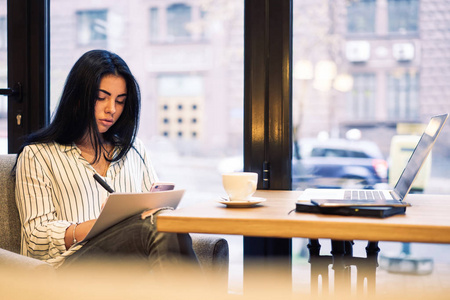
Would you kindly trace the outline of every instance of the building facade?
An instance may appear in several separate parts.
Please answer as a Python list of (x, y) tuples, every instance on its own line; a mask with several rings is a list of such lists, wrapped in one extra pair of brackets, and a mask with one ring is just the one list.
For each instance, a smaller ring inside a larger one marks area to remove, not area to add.
[[(427, 123), (430, 116), (450, 111), (450, 96), (448, 84), (450, 79), (449, 66), (450, 41), (448, 33), (450, 28), (450, 7), (448, 1), (418, 0), (362, 0), (340, 1), (300, 1), (294, 1), (294, 62), (312, 69), (296, 75), (294, 65), (294, 104), (302, 108), (301, 129), (297, 132), (298, 138), (314, 136), (323, 130), (336, 137), (345, 137), (345, 132), (352, 128), (360, 129), (363, 138), (376, 141), (387, 156), (391, 137), (397, 133), (397, 123)], [(321, 63), (330, 61), (334, 63), (325, 70), (327, 83), (320, 85), (318, 70)], [(445, 131), (440, 141), (448, 141), (449, 134)], [(351, 84), (347, 81), (339, 87), (338, 82), (343, 83), (342, 78), (350, 78)], [(315, 32), (316, 39), (311, 36), (311, 31)], [(449, 143), (445, 143), (444, 148), (448, 148)]]
[[(105, 48), (118, 53), (127, 61), (141, 86), (142, 98), (141, 138), (150, 142), (156, 135), (170, 140), (182, 154), (201, 155), (232, 155), (243, 151), (243, 70), (244, 0), (132, 0), (128, 1), (88, 0), (73, 1), (51, 0), (51, 103), (55, 107), (69, 69), (80, 55), (90, 49)], [(387, 155), (390, 139), (396, 132), (397, 122), (424, 123), (431, 115), (450, 111), (450, 6), (447, 0), (293, 0), (293, 114), (295, 138), (314, 137), (323, 132), (335, 137), (344, 137), (347, 130), (354, 128), (361, 130), (362, 138), (375, 140)], [(6, 10), (6, 0), (0, 0), (0, 82), (6, 84)], [(0, 105), (0, 119), (6, 120), (6, 97), (2, 97)]]

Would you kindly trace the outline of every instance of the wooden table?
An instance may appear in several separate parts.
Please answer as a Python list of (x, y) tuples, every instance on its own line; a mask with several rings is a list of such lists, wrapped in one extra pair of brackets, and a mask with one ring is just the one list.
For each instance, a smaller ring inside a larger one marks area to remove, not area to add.
[[(319, 287), (319, 276), (323, 280), (322, 289), (326, 288), (325, 277), (328, 281), (328, 267), (331, 263), (335, 272), (335, 292), (338, 285), (340, 290), (336, 292), (348, 293), (350, 289), (350, 270), (348, 266), (358, 264), (357, 293), (364, 293), (364, 278), (367, 278), (367, 292), (374, 294), (378, 251), (378, 241), (416, 242), (425, 243), (450, 243), (450, 196), (438, 195), (410, 194), (406, 200), (413, 205), (406, 210), (406, 214), (389, 217), (384, 219), (363, 217), (355, 217), (300, 213), (295, 213), (295, 202), (301, 192), (293, 191), (258, 191), (254, 196), (266, 198), (266, 202), (251, 208), (227, 208), (213, 199), (209, 202), (182, 208), (173, 211), (162, 213), (158, 218), (157, 226), (159, 231), (186, 233), (201, 233), (242, 235), (249, 240), (254, 239), (249, 237), (286, 238), (292, 238), (297, 237), (310, 239), (311, 289), (313, 293), (317, 292)], [(363, 240), (369, 241), (367, 249), (367, 257), (363, 259), (347, 256), (348, 241)], [(317, 239), (331, 239), (335, 246), (333, 256), (323, 256), (319, 254), (320, 246)], [(245, 284), (246, 258), (244, 254), (244, 282)], [(361, 278), (359, 273), (363, 274)]]
[(323, 238), (338, 240), (398, 241), (404, 242), (439, 243), (450, 243), (450, 196), (438, 195), (410, 194), (406, 200), (413, 205), (407, 208), (406, 214), (389, 217), (384, 219), (361, 217), (354, 217), (299, 213), (292, 211), (300, 192), (294, 191), (257, 191), (255, 196), (267, 198), (266, 202), (251, 208), (227, 208), (213, 199), (209, 202), (182, 208), (162, 214), (158, 218), (158, 230), (170, 232), (197, 233), (230, 234), (249, 236), (287, 238), (298, 237), (314, 239)]

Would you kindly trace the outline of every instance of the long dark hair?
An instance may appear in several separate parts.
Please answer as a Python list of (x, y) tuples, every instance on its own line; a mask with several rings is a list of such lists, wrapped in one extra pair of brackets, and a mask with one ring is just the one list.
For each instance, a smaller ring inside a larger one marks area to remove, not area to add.
[[(60, 144), (68, 145), (82, 140), (87, 132), (95, 152), (95, 162), (101, 158), (103, 143), (111, 143), (120, 149), (110, 161), (117, 161), (127, 154), (133, 144), (138, 129), (140, 109), (140, 92), (138, 84), (124, 60), (117, 55), (105, 50), (92, 50), (81, 56), (72, 68), (66, 80), (59, 104), (51, 122), (47, 127), (29, 135), (19, 151), (19, 155), (25, 146), (30, 144), (56, 142)], [(127, 91), (127, 96), (122, 114), (113, 126), (106, 132), (101, 135), (98, 130), (95, 115), (95, 108), (101, 79), (107, 75), (114, 75), (123, 77), (126, 83)]]

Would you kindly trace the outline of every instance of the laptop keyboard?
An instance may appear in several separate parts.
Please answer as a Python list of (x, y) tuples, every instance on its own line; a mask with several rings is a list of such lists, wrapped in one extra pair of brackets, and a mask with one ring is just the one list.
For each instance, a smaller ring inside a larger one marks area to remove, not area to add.
[(362, 191), (360, 190), (348, 190), (344, 192), (344, 199), (347, 200), (385, 200), (385, 196), (384, 196), (383, 192), (375, 190)]

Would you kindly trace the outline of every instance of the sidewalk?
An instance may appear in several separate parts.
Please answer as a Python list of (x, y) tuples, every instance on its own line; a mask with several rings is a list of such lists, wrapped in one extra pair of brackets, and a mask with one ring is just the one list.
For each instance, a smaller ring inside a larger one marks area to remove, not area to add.
[[(397, 295), (399, 291), (416, 290), (425, 292), (430, 291), (436, 292), (450, 290), (450, 258), (447, 253), (450, 253), (450, 245), (426, 244), (411, 244), (411, 253), (416, 256), (425, 256), (433, 258), (434, 264), (433, 273), (426, 275), (414, 275), (390, 273), (381, 268), (377, 268), (376, 285), (376, 289), (377, 295)], [(310, 290), (310, 266), (308, 262), (308, 258), (300, 256), (301, 248), (307, 243), (307, 239), (293, 239), (293, 246), (292, 279), (294, 293), (304, 294), (308, 294)], [(224, 236), (228, 241), (230, 245), (229, 288), (229, 292), (235, 294), (243, 294), (243, 265), (242, 236)], [(401, 243), (383, 242), (380, 243), (381, 253), (400, 253), (401, 249)], [(357, 241), (354, 246), (354, 256), (365, 257), (365, 249), (366, 242), (362, 241)], [(321, 241), (322, 248), (321, 253), (323, 256), (329, 254), (329, 246), (327, 241)], [(332, 291), (333, 283), (333, 272), (330, 265), (330, 291)], [(354, 285), (356, 281), (356, 269), (352, 267), (352, 284)]]

